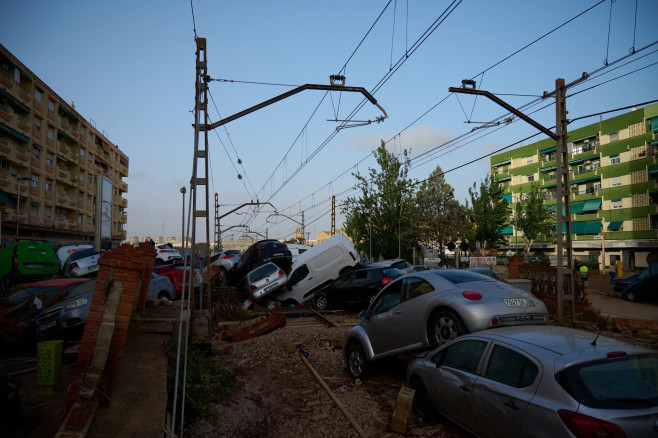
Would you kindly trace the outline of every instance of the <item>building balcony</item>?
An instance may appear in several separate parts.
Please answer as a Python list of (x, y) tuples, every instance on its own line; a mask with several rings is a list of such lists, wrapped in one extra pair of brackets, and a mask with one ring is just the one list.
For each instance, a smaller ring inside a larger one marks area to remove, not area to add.
[(57, 171), (57, 180), (66, 182), (67, 181), (69, 176), (69, 172), (61, 168), (58, 168)]
[(128, 203), (127, 199), (123, 198), (120, 198), (118, 204), (120, 207), (127, 208), (128, 204)]
[(13, 145), (8, 142), (3, 142), (1, 139), (0, 142), (0, 152), (1, 152), (6, 155), (8, 155), (12, 152), (13, 148)]
[(34, 109), (39, 111), (42, 112), (44, 108), (43, 102), (38, 102), (40, 101), (35, 100), (33, 104), (33, 107)]
[(18, 131), (25, 135), (29, 137), (31, 135), (30, 124), (29, 120), (24, 117), (19, 115), (18, 117), (17, 115), (17, 121), (16, 126), (18, 129)]
[(39, 187), (31, 186), (30, 187), (30, 196), (35, 197), (40, 197), (40, 191)]
[(122, 177), (127, 177), (128, 175), (128, 167), (122, 164), (119, 164), (118, 168), (119, 172)]
[(66, 203), (66, 207), (70, 209), (75, 209), (77, 204), (76, 200), (71, 198), (67, 198)]
[(51, 164), (46, 164), (45, 169), (47, 174), (52, 176), (54, 174), (55, 170), (54, 166)]
[(43, 221), (43, 225), (46, 226), (50, 227), (53, 226), (53, 222), (54, 222), (52, 217), (44, 217)]
[(30, 215), (28, 221), (29, 224), (32, 225), (40, 225), (40, 219), (38, 216), (34, 216)]
[(8, 74), (3, 71), (1, 72), (0, 73), (0, 83), (4, 85), (7, 89), (9, 91), (10, 91), (15, 87), (15, 83)]
[(119, 186), (119, 190), (125, 193), (126, 192), (128, 191), (128, 186), (126, 182), (121, 181), (118, 185)]
[(45, 199), (53, 201), (54, 196), (52, 191), (46, 191), (44, 195)]
[(9, 107), (4, 105), (0, 105), (0, 119), (9, 124), (11, 124), (12, 123), (14, 118), (14, 114)]
[(56, 197), (56, 205), (60, 207), (66, 207), (67, 205), (68, 197), (66, 197), (66, 196), (61, 194)]
[(46, 144), (49, 146), (54, 147), (55, 144), (54, 139), (50, 138), (47, 138), (46, 140)]
[(24, 89), (23, 87), (19, 86), (18, 89), (18, 96), (22, 103), (28, 106), (31, 104), (32, 100), (32, 95), (29, 91)]
[(119, 215), (119, 222), (123, 224), (126, 224), (127, 222), (127, 216), (126, 214), (123, 214)]
[(21, 146), (17, 146), (16, 148), (15, 157), (19, 160), (24, 164), (28, 162), (29, 158), (28, 154), (26, 149), (25, 149)]
[(33, 156), (32, 158), (31, 156), (31, 165), (32, 169), (41, 169), (41, 159)]
[(47, 113), (47, 117), (49, 121), (55, 122), (55, 113), (52, 111), (48, 110)]

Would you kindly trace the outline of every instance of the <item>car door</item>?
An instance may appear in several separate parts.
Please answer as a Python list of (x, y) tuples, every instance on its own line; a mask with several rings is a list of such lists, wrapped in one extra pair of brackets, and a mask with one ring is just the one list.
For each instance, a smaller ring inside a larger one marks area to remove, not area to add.
[(349, 296), (345, 298), (352, 303), (367, 303), (368, 298), (378, 292), (377, 284), (373, 278), (374, 270), (362, 270), (360, 271), (355, 271), (349, 289)]
[(432, 360), (438, 366), (430, 373), (430, 384), (428, 389), (433, 405), (442, 413), (455, 422), (473, 432), (475, 425), (473, 408), (474, 398), (473, 388), (478, 378), (477, 372), (490, 342), (482, 339), (467, 339), (457, 341), (449, 345), (438, 353)]
[(375, 356), (388, 353), (406, 346), (405, 326), (404, 325), (405, 314), (402, 307), (402, 281), (397, 281), (392, 283), (383, 290), (372, 304), (369, 310), (368, 321), (366, 330), (372, 346)]
[(348, 273), (341, 276), (332, 283), (329, 290), (328, 289), (329, 294), (328, 298), (332, 305), (340, 305), (344, 304), (349, 301), (350, 289), (353, 277), (353, 273)]
[(473, 391), (473, 412), (478, 421), (475, 425), (475, 433), (481, 436), (487, 436), (492, 438), (517, 436), (523, 424), (524, 417), (529, 403), (537, 389), (537, 385), (540, 380), (540, 364), (521, 351), (510, 346), (494, 343), (486, 361), (486, 367), (483, 371), (482, 376), (475, 383)]
[(403, 283), (402, 292), (404, 303), (404, 308), (407, 315), (405, 319), (405, 333), (407, 337), (407, 344), (420, 347), (427, 338), (427, 322), (423, 316), (426, 312), (427, 301), (433, 298), (434, 287), (427, 281), (419, 277), (410, 276), (400, 279)]

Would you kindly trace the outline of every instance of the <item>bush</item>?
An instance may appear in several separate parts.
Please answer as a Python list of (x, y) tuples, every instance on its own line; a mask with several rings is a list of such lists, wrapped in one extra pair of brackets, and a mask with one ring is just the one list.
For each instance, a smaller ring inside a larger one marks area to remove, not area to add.
[(528, 264), (534, 266), (543, 266), (547, 267), (551, 266), (550, 258), (545, 254), (541, 253), (538, 253), (534, 256), (529, 258), (527, 261)]
[[(236, 373), (223, 362), (212, 355), (205, 342), (198, 342), (190, 345), (188, 351), (186, 381), (185, 389), (186, 405), (185, 413), (187, 417), (200, 417), (215, 424), (219, 416), (212, 406), (221, 399), (242, 388), (242, 384), (236, 379)], [(173, 337), (164, 342), (169, 360), (168, 382), (170, 409), (173, 408), (173, 394), (176, 363), (177, 344)], [(177, 410), (181, 409), (182, 384), (184, 371), (184, 351), (181, 351), (181, 357), (179, 375)], [(180, 411), (175, 414), (180, 415)]]

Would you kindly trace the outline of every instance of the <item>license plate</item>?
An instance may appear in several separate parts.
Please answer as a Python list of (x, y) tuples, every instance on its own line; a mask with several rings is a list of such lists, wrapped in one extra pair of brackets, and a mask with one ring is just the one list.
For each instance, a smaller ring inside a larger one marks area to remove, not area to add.
[(57, 321), (55, 320), (54, 320), (39, 326), (39, 331), (43, 331), (55, 326)]
[(273, 256), (282, 256), (285, 254), (281, 253), (273, 253)]
[(503, 301), (507, 307), (534, 307), (535, 303), (527, 299), (503, 299)]
[(275, 283), (271, 285), (266, 287), (264, 290), (265, 292), (269, 292), (273, 290), (279, 286), (278, 283)]
[(42, 269), (43, 267), (43, 265), (41, 264), (27, 264), (24, 266), (28, 269)]

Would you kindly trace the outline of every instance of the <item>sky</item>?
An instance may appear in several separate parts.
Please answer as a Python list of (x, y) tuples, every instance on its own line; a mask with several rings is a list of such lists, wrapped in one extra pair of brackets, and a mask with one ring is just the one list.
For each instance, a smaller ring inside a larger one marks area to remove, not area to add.
[[(207, 72), (210, 77), (208, 115), (212, 123), (304, 84), (329, 84), (329, 75), (344, 74), (345, 85), (367, 89), (389, 116), (382, 122), (336, 130), (343, 123), (330, 120), (375, 121), (383, 113), (356, 93), (307, 90), (208, 132), (210, 213), (214, 217), (214, 193), (218, 198), (220, 215), (248, 202), (268, 202), (257, 210), (247, 206), (221, 219), (222, 238), (291, 238), (303, 215), (310, 238), (331, 227), (331, 196), (336, 196), (337, 229), (344, 221), (339, 203), (356, 194), (354, 173), (368, 174), (368, 168), (377, 168), (372, 152), (384, 141), (391, 152), (411, 151), (411, 178), (423, 180), (439, 165), (462, 204), (469, 198), (468, 189), (487, 177), (491, 154), (537, 133), (536, 129), (518, 120), (508, 125), (471, 131), (476, 127), (505, 115), (505, 110), (485, 98), (450, 94), (447, 88), (460, 86), (463, 79), (475, 79), (477, 88), (490, 91), (518, 109), (554, 88), (557, 77), (572, 82), (586, 72), (596, 72), (589, 80), (571, 88), (566, 101), (570, 119), (658, 99), (658, 44), (645, 48), (658, 40), (658, 1), (652, 0), (514, 0), (495, 2), (484, 0), (434, 0), (294, 1), (152, 0), (103, 2), (62, 0), (0, 0), (0, 43), (112, 141), (129, 156), (127, 236), (181, 236), (183, 199), (179, 189), (188, 187), (193, 172), (196, 36), (206, 39)], [(548, 99), (523, 108), (525, 113), (548, 128), (555, 126), (555, 100)], [(591, 117), (568, 125), (571, 130), (598, 121)], [(206, 241), (202, 222), (197, 222), (197, 241)], [(204, 209), (203, 192), (199, 189), (196, 210)]]

